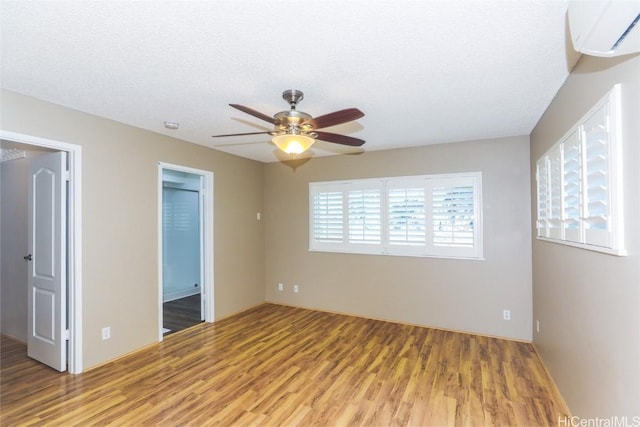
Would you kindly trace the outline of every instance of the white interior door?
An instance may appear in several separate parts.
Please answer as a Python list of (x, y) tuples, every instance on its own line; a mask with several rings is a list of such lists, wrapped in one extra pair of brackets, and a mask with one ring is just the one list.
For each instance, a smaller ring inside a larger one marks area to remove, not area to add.
[(66, 333), (66, 205), (66, 152), (56, 152), (33, 158), (30, 164), (28, 249), (30, 254), (25, 257), (29, 262), (28, 293), (28, 356), (37, 360), (59, 371), (65, 371), (67, 356)]

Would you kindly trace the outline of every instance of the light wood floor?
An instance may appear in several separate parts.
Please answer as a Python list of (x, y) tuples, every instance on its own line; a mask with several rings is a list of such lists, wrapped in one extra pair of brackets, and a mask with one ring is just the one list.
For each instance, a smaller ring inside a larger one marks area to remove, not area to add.
[(267, 304), (212, 324), (201, 324), (167, 337), (164, 342), (79, 375), (61, 374), (26, 358), (24, 346), (4, 337), (2, 341), (1, 396), (0, 425), (105, 425), (134, 426), (219, 425), (223, 426), (270, 425), (330, 426), (337, 425), (393, 426), (486, 425), (509, 426), (557, 425), (558, 417), (569, 415), (536, 354), (529, 344)]

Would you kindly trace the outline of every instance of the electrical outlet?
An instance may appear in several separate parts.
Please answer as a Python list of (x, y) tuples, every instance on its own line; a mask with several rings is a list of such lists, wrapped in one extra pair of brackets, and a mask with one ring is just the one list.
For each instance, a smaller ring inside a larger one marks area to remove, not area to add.
[(283, 291), (284, 289), (284, 284), (282, 283), (278, 283), (278, 291)]
[(540, 321), (538, 320), (536, 320), (536, 332), (539, 333), (540, 331)]
[(298, 285), (294, 285), (293, 287), (293, 291), (294, 293), (298, 293), (299, 291), (299, 287)]
[(503, 320), (511, 320), (511, 314), (510, 310), (505, 310), (507, 309), (503, 310)]
[(105, 327), (103, 328), (102, 329), (102, 340), (105, 340), (110, 339), (111, 335), (110, 327)]

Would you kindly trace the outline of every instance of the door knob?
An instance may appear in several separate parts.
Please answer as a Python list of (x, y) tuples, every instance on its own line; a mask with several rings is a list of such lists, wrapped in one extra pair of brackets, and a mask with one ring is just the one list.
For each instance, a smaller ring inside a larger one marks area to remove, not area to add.
[(28, 255), (23, 257), (25, 261), (32, 261), (32, 254), (28, 254)]

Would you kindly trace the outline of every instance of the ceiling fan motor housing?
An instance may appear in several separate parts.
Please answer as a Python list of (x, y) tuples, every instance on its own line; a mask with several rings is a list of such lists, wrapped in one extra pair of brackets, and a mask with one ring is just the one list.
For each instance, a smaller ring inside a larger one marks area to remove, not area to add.
[(275, 126), (275, 132), (279, 134), (281, 133), (298, 134), (303, 134), (316, 138), (313, 134), (313, 126), (309, 123), (306, 122), (312, 118), (309, 114), (295, 110), (290, 110), (277, 113), (274, 117), (276, 123)]

